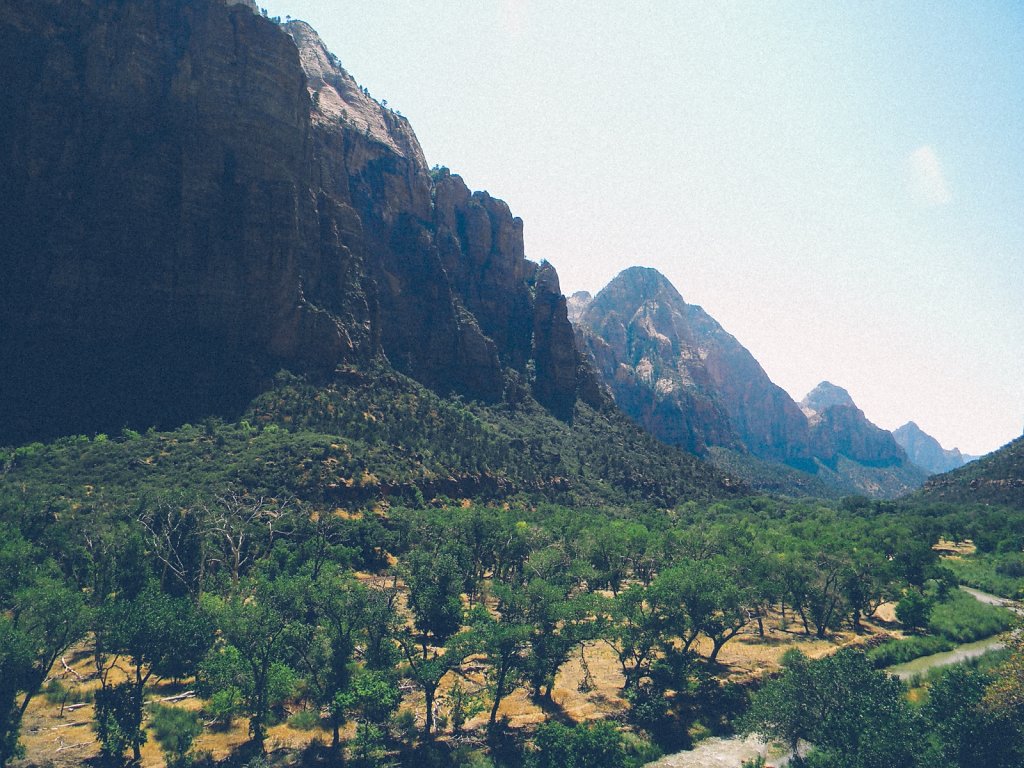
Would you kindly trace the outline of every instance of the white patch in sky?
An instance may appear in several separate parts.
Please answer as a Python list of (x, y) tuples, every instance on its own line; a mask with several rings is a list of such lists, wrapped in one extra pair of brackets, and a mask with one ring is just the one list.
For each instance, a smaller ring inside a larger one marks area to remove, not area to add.
[(931, 207), (945, 205), (951, 201), (952, 196), (937, 155), (932, 147), (927, 144), (918, 148), (909, 157), (910, 171), (910, 190), (913, 197), (918, 203)]
[(527, 0), (499, 0), (498, 5), (500, 26), (510, 38), (515, 39), (521, 37), (525, 26)]

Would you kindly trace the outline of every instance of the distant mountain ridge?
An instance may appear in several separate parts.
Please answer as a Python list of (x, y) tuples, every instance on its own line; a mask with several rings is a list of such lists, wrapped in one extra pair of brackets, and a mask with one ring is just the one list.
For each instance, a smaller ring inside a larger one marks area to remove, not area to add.
[(771, 483), (806, 482), (777, 469), (766, 473), (741, 456), (777, 463), (813, 476), (838, 491), (881, 496), (898, 495), (921, 485), (926, 474), (912, 464), (890, 433), (869, 422), (845, 389), (824, 381), (798, 406), (786, 392), (772, 382), (750, 353), (699, 306), (687, 304), (672, 284), (655, 269), (635, 267), (624, 270), (593, 298), (581, 292), (570, 298), (579, 346), (593, 361), (618, 405), (635, 421), (663, 441), (706, 456), (741, 473), (747, 466), (749, 482), (759, 473), (772, 475)]
[(962, 454), (958, 448), (946, 449), (933, 437), (924, 432), (915, 422), (911, 421), (893, 431), (893, 436), (914, 463), (933, 474), (940, 474), (959, 468), (979, 457)]

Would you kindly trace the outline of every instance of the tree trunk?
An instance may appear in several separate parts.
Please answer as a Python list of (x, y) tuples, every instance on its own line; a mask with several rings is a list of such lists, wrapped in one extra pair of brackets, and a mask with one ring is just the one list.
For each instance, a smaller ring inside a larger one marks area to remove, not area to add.
[(424, 741), (429, 740), (432, 734), (434, 722), (433, 713), (434, 703), (436, 692), (436, 686), (424, 686), (426, 708), (424, 730)]
[(494, 700), (489, 715), (488, 723), (491, 728), (495, 725), (500, 704), (504, 696), (504, 685), (507, 673), (505, 667), (500, 667), (495, 686)]

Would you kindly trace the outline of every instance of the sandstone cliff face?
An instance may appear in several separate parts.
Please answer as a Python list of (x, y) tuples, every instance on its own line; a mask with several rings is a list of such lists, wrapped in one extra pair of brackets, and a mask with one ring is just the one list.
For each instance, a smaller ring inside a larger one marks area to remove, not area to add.
[(523, 258), (521, 224), (499, 200), (468, 192), (455, 175), (432, 179), (409, 123), (371, 99), (337, 63), (308, 25), (293, 21), (286, 30), (253, 12), (252, 3), (215, 0), (0, 0), (0, 68), (9, 75), (0, 95), (0, 267), (7, 287), (0, 308), (0, 442), (62, 433), (177, 423), (212, 413), (237, 413), (279, 368), (326, 375), (339, 363), (385, 353), (397, 368), (438, 389), (485, 399), (501, 398), (504, 367), (536, 370), (535, 391), (552, 409), (569, 416), (577, 387), (575, 352), (563, 304), (536, 285), (541, 268)]
[(267, 372), (283, 365), (329, 371), (338, 360), (370, 354), (373, 347), (367, 298), (352, 276), (361, 266), (338, 236), (337, 212), (311, 194), (309, 104), (294, 46), (274, 25), (242, 5), (215, 3), (6, 0), (0, 6), (0, 66), (9, 78), (0, 96), (0, 230), (6, 232), (0, 262), (6, 288), (0, 312), (3, 358), (3, 434), (19, 437), (81, 429), (115, 429), (124, 424), (172, 423), (203, 412), (238, 409), (255, 393)]

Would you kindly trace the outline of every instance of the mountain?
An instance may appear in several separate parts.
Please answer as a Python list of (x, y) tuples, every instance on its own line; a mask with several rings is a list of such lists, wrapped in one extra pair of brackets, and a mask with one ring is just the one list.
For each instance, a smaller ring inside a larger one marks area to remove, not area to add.
[(634, 266), (622, 272), (589, 303), (576, 326), (583, 347), (589, 352), (619, 405), (636, 421), (661, 440), (699, 454), (711, 446), (745, 447), (756, 456), (782, 461), (809, 459), (806, 422), (787, 394), (771, 382), (751, 354), (699, 307), (687, 304), (669, 281), (656, 270)]
[(832, 407), (838, 406), (855, 408), (856, 406), (848, 391), (827, 381), (822, 381), (812, 391), (808, 393), (800, 404), (801, 410), (810, 418)]
[(961, 454), (958, 448), (944, 449), (936, 439), (926, 433), (914, 422), (910, 421), (892, 432), (896, 441), (904, 450), (912, 462), (933, 474), (939, 474), (956, 469), (977, 458), (977, 457)]
[(686, 303), (674, 286), (655, 269), (635, 267), (623, 271), (592, 299), (577, 293), (573, 298), (578, 346), (593, 362), (617, 403), (634, 421), (666, 443), (702, 455), (760, 489), (775, 492), (832, 494), (861, 493), (876, 496), (898, 495), (922, 484), (925, 474), (912, 465), (890, 434), (869, 422), (844, 389), (823, 381), (799, 407), (786, 392), (772, 382), (748, 350), (700, 307)]
[(570, 321), (575, 324), (592, 301), (593, 297), (588, 291), (578, 291), (567, 297), (567, 314)]
[(901, 466), (908, 461), (906, 454), (896, 442), (892, 434), (870, 422), (856, 405), (847, 391), (825, 380), (810, 392), (800, 404), (801, 409), (807, 417), (811, 435), (812, 450), (816, 458), (831, 466), (842, 456), (867, 466), (880, 467)]
[(531, 394), (560, 419), (569, 419), (579, 393), (598, 405), (601, 391), (580, 366), (555, 269), (525, 259), (521, 223), (505, 204), (443, 169), (430, 170), (408, 121), (370, 98), (302, 21), (281, 26), (255, 12), (254, 3), (217, 0), (0, 0), (0, 69), (8, 74), (0, 96), (0, 271), (5, 276), (0, 323), (0, 444), (77, 432), (116, 431), (122, 427), (171, 426), (212, 413), (236, 417), (282, 367), (323, 380), (341, 363), (362, 364), (383, 353), (395, 368), (435, 390), (495, 403), (502, 398), (509, 370), (530, 383)]
[(927, 499), (963, 503), (997, 504), (1024, 509), (1024, 435), (999, 449), (950, 472), (930, 478), (918, 495)]

